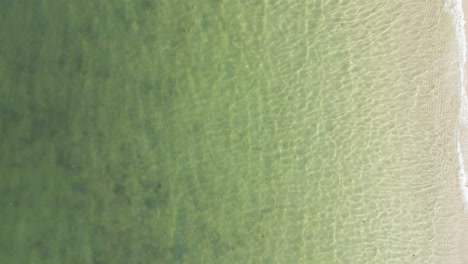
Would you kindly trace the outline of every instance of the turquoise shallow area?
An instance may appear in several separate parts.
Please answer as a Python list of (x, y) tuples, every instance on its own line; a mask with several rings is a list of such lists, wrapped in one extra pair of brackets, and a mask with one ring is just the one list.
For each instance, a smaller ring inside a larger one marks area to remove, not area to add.
[(451, 48), (450, 20), (440, 0), (431, 5), (407, 1), (161, 1), (21, 1), (0, 1), (0, 216), (0, 263), (429, 263), (435, 255), (433, 218), (438, 215), (437, 180), (446, 169), (439, 162), (455, 162), (456, 156), (448, 151), (446, 138), (439, 135), (454, 127), (453, 110), (444, 107), (457, 104), (454, 95), (439, 88), (447, 80), (445, 55)]

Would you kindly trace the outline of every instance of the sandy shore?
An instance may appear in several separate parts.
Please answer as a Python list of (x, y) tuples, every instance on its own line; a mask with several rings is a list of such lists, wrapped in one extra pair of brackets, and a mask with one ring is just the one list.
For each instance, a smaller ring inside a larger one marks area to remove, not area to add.
[[(454, 225), (452, 229), (448, 232), (453, 234), (453, 240), (447, 242), (450, 243), (455, 243), (456, 253), (457, 258), (453, 259), (454, 263), (468, 263), (468, 215), (462, 211), (463, 203), (453, 200), (458, 198), (460, 201), (462, 197), (458, 183), (456, 187), (454, 185), (454, 194), (457, 194), (458, 197), (447, 197), (447, 202), (450, 203), (455, 202), (452, 207), (453, 216), (452, 219), (448, 219), (447, 227), (449, 230), (448, 222)], [(462, 0), (462, 6), (465, 18), (465, 22), (468, 15), (468, 0)], [(468, 25), (466, 22), (464, 26), (466, 39), (468, 39)], [(465, 73), (467, 73), (468, 69), (467, 65), (465, 65)], [(465, 84), (465, 88), (468, 92), (468, 86), (467, 88)]]

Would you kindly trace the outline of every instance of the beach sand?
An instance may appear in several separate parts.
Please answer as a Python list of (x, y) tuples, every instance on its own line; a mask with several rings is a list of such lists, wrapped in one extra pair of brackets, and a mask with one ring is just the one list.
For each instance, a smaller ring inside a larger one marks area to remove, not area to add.
[[(458, 244), (456, 255), (459, 257), (457, 263), (468, 263), (468, 215), (460, 213), (460, 207), (457, 203), (457, 206), (453, 206), (457, 220), (456, 221), (456, 228), (453, 230), (459, 230), (459, 233), (454, 235)], [(462, 6), (464, 14), (465, 20), (468, 15), (468, 0), (462, 0)], [(453, 193), (457, 193), (459, 200), (462, 196), (459, 185)], [(468, 25), (465, 21), (464, 27), (466, 40), (468, 38)], [(465, 80), (467, 71), (468, 73), (468, 67), (465, 61)], [(468, 91), (468, 88), (465, 81), (465, 91)]]
[[(445, 225), (448, 232), (454, 240), (447, 240), (447, 243), (455, 245), (454, 259), (452, 259), (453, 263), (468, 263), (468, 215), (463, 212), (468, 209), (464, 208), (463, 200), (463, 194), (461, 193), (460, 186), (458, 181), (450, 181), (452, 186), (448, 186), (448, 190), (452, 189), (454, 191), (446, 194), (446, 204), (452, 206), (448, 210), (447, 216), (445, 217), (447, 221)], [(462, 5), (465, 21), (468, 14), (468, 0), (462, 0)], [(466, 40), (468, 38), (468, 26), (465, 22), (464, 27)], [(468, 68), (465, 61), (465, 79)], [(465, 92), (468, 88), (465, 81)], [(462, 143), (462, 149), (465, 144)], [(465, 167), (466, 165), (466, 156), (465, 158)]]

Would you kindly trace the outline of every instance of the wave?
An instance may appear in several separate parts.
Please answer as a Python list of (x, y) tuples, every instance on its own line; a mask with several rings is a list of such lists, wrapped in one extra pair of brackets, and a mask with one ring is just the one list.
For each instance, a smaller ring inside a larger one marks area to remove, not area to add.
[(459, 65), (459, 79), (460, 105), (457, 132), (456, 134), (457, 138), (457, 150), (459, 166), (459, 170), (458, 174), (459, 180), (459, 185), (464, 203), (465, 213), (468, 213), (468, 175), (465, 164), (468, 164), (468, 100), (466, 92), (466, 55), (467, 51), (465, 30), (464, 29), (465, 24), (464, 13), (462, 7), (462, 0), (447, 0), (444, 7), (451, 15), (456, 34), (458, 49), (458, 56), (457, 61)]

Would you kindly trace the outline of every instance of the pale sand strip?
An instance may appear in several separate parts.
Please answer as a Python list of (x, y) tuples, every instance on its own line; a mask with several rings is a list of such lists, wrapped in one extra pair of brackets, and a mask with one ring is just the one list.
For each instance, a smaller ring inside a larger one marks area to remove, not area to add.
[[(453, 240), (449, 239), (449, 243), (455, 243), (455, 255), (458, 256), (454, 259), (454, 263), (468, 263), (468, 218), (467, 214), (463, 213), (463, 209), (461, 203), (454, 200), (455, 199), (461, 200), (462, 196), (460, 188), (458, 184), (453, 184), (453, 194), (456, 194), (457, 197), (448, 197), (447, 202), (450, 203), (455, 202), (452, 207), (453, 213), (453, 217), (449, 217), (446, 228), (447, 228), (451, 231), (448, 232), (453, 234)], [(468, 0), (462, 0), (462, 6), (465, 18), (465, 22), (468, 15)], [(467, 41), (468, 39), (468, 24), (466, 22), (464, 26)], [(468, 73), (468, 68), (466, 63), (465, 66), (465, 73)], [(454, 229), (450, 230), (450, 225), (453, 224), (453, 228)], [(465, 84), (465, 89), (468, 90), (468, 86), (467, 88)]]

